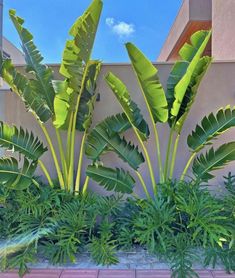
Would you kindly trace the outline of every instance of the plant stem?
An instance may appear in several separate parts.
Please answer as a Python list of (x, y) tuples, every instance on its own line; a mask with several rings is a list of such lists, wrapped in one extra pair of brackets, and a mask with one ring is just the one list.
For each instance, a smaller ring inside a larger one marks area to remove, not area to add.
[(83, 157), (84, 151), (84, 147), (87, 133), (85, 132), (87, 131), (85, 131), (82, 138), (80, 149), (79, 159), (78, 163), (77, 174), (75, 186), (75, 192), (79, 192), (80, 181), (81, 177), (81, 172)]
[(55, 150), (52, 143), (50, 136), (48, 133), (48, 132), (45, 126), (40, 122), (39, 123), (41, 128), (44, 133), (45, 136), (49, 146), (50, 150), (51, 151), (54, 162), (56, 169), (60, 185), (61, 189), (65, 189), (65, 186), (62, 174), (58, 161)]
[(167, 180), (168, 170), (170, 156), (172, 143), (173, 139), (174, 130), (171, 128), (169, 137), (167, 149), (165, 161), (164, 168), (164, 181), (166, 181)]
[(32, 179), (33, 184), (37, 186), (39, 188), (40, 188), (40, 184), (34, 179)]
[[(155, 141), (157, 150), (157, 154), (159, 170), (160, 181), (162, 182), (163, 180), (162, 160), (161, 157), (160, 143), (157, 129), (150, 106), (149, 107), (148, 101), (146, 97), (141, 84), (137, 75), (138, 82), (140, 86), (142, 95), (144, 99), (147, 109), (149, 113), (150, 118), (152, 123), (155, 137)], [(154, 187), (156, 187), (156, 182), (155, 185)], [(153, 190), (156, 191), (156, 189)], [(155, 183), (155, 178), (154, 181)], [(147, 160), (147, 157), (146, 158)], [(151, 162), (150, 163), (151, 165)], [(151, 167), (152, 169), (152, 166)]]
[(190, 157), (187, 163), (181, 176), (180, 180), (183, 181), (190, 165), (196, 154), (196, 152), (193, 152)]
[(41, 160), (38, 160), (38, 163), (40, 166), (47, 179), (50, 186), (53, 187), (53, 183), (49, 174), (44, 164)]
[(147, 189), (147, 187), (141, 175), (138, 171), (135, 171), (137, 176), (138, 176), (139, 179), (141, 183), (147, 198), (150, 199), (151, 199), (151, 198)]
[(88, 186), (89, 182), (89, 177), (87, 176), (84, 183), (83, 189), (83, 193), (84, 195), (87, 191)]
[(60, 132), (58, 129), (54, 129), (56, 130), (56, 133), (58, 144), (61, 160), (62, 168), (63, 170), (64, 180), (67, 180), (67, 175), (68, 173), (66, 160), (64, 152), (63, 145)]
[(71, 132), (73, 124), (73, 119), (74, 115), (72, 111), (70, 116), (69, 123), (67, 134), (67, 138), (66, 153), (67, 165), (69, 165), (70, 160), (70, 156), (71, 140)]
[(180, 134), (177, 134), (177, 136), (175, 142), (173, 151), (172, 160), (170, 168), (170, 174), (169, 178), (172, 179), (174, 171), (176, 158), (178, 147), (180, 136)]
[(161, 155), (160, 144), (159, 137), (158, 133), (157, 128), (154, 122), (153, 123), (153, 129), (154, 131), (155, 139), (157, 150), (158, 161), (159, 169), (160, 182), (161, 184), (164, 180), (164, 177), (162, 165), (162, 160)]
[(145, 155), (145, 156), (149, 170), (150, 174), (150, 176), (152, 184), (154, 195), (157, 196), (157, 188), (155, 179), (153, 170), (151, 162), (147, 149), (144, 144), (143, 141), (140, 136), (138, 132), (138, 131), (134, 125), (132, 125), (133, 128), (137, 138), (140, 143), (142, 148)]
[(76, 127), (76, 122), (78, 110), (82, 92), (83, 92), (85, 84), (87, 73), (89, 67), (87, 63), (85, 70), (84, 71), (84, 72), (81, 84), (81, 88), (77, 98), (77, 100), (74, 114), (72, 127), (71, 134), (71, 138), (70, 159), (70, 163), (68, 177), (68, 185), (72, 193), (74, 190), (73, 184), (74, 174), (74, 157), (75, 145)]

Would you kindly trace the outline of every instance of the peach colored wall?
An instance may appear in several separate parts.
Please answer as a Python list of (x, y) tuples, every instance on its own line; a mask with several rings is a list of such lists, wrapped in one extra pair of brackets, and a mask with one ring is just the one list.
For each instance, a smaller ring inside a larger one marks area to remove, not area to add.
[(235, 60), (235, 38), (234, 34), (235, 18), (235, 0), (213, 0), (213, 8), (212, 27), (213, 31), (212, 42), (212, 56), (217, 60)]
[[(194, 127), (197, 122), (205, 115), (212, 111), (216, 111), (219, 108), (228, 104), (235, 105), (235, 63), (222, 63), (215, 62), (211, 67), (201, 85), (199, 90), (198, 97), (193, 108), (182, 135), (182, 140), (179, 149), (175, 177), (178, 178), (189, 154), (186, 145), (186, 137)], [(118, 75), (129, 87), (133, 100), (138, 103), (145, 117), (148, 118), (146, 109), (134, 75), (130, 65), (126, 64), (105, 64), (102, 68), (98, 83), (98, 90), (101, 95), (100, 103), (97, 101), (94, 116), (94, 125), (109, 115), (121, 112), (121, 109), (113, 94), (107, 87), (104, 81), (104, 77), (107, 72), (111, 71)], [(0, 98), (1, 102), (3, 101), (6, 108), (6, 115), (8, 123), (15, 123), (31, 130), (41, 138), (43, 138), (40, 129), (32, 118), (31, 113), (25, 113), (24, 109), (21, 103), (15, 95), (11, 93), (3, 93)], [(108, 166), (123, 166), (124, 168), (129, 169), (127, 165), (120, 161), (117, 156), (112, 154), (104, 157), (103, 162)], [(171, 66), (169, 63), (158, 63), (160, 78), (165, 87), (166, 82)], [(168, 132), (168, 128), (159, 125), (159, 131), (162, 149), (166, 149), (167, 138)], [(235, 140), (235, 129), (218, 139), (216, 145), (222, 142)], [(52, 160), (49, 155), (44, 155), (43, 159), (50, 172), (55, 173)], [(156, 163), (155, 147), (152, 138), (148, 143), (148, 147), (152, 160)], [(148, 171), (145, 164), (140, 169), (144, 177), (150, 184)], [(220, 172), (216, 179), (211, 182), (212, 185), (216, 185), (221, 181), (221, 177), (224, 172)], [(104, 193), (103, 189), (97, 185), (91, 183), (90, 185), (97, 191)], [(135, 141), (133, 134), (130, 130), (127, 134), (127, 138)], [(235, 162), (224, 171), (232, 170), (235, 174)], [(140, 186), (136, 186), (136, 192), (141, 192)], [(156, 176), (158, 176), (157, 167), (154, 166)], [(80, 142), (81, 137), (78, 134), (77, 142)], [(76, 159), (78, 156), (78, 152), (76, 152)], [(83, 170), (83, 180), (85, 174)]]
[(170, 54), (173, 48), (177, 42), (179, 38), (183, 32), (188, 22), (190, 17), (189, 12), (189, 0), (185, 0), (182, 5), (176, 18), (174, 23), (171, 28), (171, 29), (162, 49), (158, 58), (157, 61), (167, 61), (168, 57)]
[(189, 23), (194, 22), (210, 22), (212, 17), (212, 0), (184, 0), (182, 5), (176, 18), (172, 26), (168, 36), (163, 46), (157, 61), (168, 61), (168, 59), (175, 47), (178, 41), (187, 34), (187, 29), (190, 28)]

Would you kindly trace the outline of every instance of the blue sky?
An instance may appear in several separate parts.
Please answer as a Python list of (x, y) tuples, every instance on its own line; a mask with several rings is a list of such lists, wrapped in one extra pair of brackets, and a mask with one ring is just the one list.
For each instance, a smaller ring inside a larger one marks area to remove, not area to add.
[[(183, 0), (104, 0), (104, 7), (93, 54), (93, 58), (100, 59), (105, 62), (124, 62), (128, 61), (124, 46), (125, 42), (130, 41), (135, 43), (151, 60), (155, 61), (165, 40), (173, 22), (181, 5)], [(13, 26), (8, 17), (8, 10), (12, 8), (16, 9), (18, 15), (24, 18), (26, 22), (25, 25), (34, 35), (34, 40), (36, 44), (45, 58), (45, 62), (52, 63), (60, 62), (61, 56), (65, 41), (68, 37), (68, 30), (77, 17), (82, 13), (89, 4), (91, 0), (4, 0), (4, 35), (17, 46), (20, 46), (19, 40)]]

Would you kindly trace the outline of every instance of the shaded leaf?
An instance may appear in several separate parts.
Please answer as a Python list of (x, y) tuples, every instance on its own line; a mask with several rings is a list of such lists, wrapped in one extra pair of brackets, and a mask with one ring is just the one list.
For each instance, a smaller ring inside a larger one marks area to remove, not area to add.
[(202, 120), (200, 125), (197, 125), (194, 131), (192, 131), (192, 134), (188, 136), (187, 142), (192, 151), (197, 152), (201, 149), (206, 145), (210, 144), (211, 140), (216, 139), (217, 136), (223, 133), (229, 129), (230, 128), (235, 126), (235, 108), (231, 109), (230, 106), (229, 106), (224, 109), (225, 108), (221, 108), (215, 116), (212, 112), (209, 116), (205, 116)]
[(221, 146), (216, 150), (212, 147), (206, 154), (202, 154), (194, 160), (193, 165), (193, 172), (197, 179), (206, 182), (213, 178), (215, 176), (214, 175), (210, 173), (215, 170), (221, 169), (230, 162), (234, 160), (235, 160), (235, 142), (229, 142), (231, 143), (224, 144)]
[(49, 108), (46, 102), (37, 93), (31, 85), (30, 81), (23, 75), (18, 72), (14, 67), (10, 59), (9, 59), (2, 61), (1, 75), (5, 82), (11, 87), (13, 91), (19, 95), (24, 102), (27, 110), (31, 110), (35, 112), (36, 116), (38, 117), (40, 121), (45, 122), (49, 120), (52, 116), (51, 110)]
[[(98, 134), (93, 130), (88, 134), (86, 142), (85, 152), (88, 158), (94, 161), (98, 160), (101, 155), (108, 149), (108, 144), (107, 140), (105, 140)], [(130, 128), (131, 126), (125, 114), (124, 113), (122, 114), (118, 114), (114, 116), (108, 117), (104, 120), (111, 131), (110, 132), (110, 137), (111, 137), (116, 133), (120, 134), (124, 132)]]
[(93, 180), (97, 182), (107, 190), (112, 191), (131, 194), (133, 192), (133, 188), (135, 181), (133, 177), (127, 172), (126, 172), (122, 169), (117, 169), (119, 168), (114, 169), (108, 168), (101, 166), (93, 166), (89, 165), (86, 172), (87, 176), (92, 178)]
[[(95, 157), (97, 157), (97, 155), (101, 155), (101, 151), (103, 151), (104, 144), (102, 143), (105, 142), (109, 150), (115, 152), (123, 161), (128, 163), (133, 169), (137, 170), (140, 164), (144, 162), (143, 154), (138, 151), (138, 146), (136, 147), (129, 142), (129, 143), (124, 139), (126, 138), (121, 138), (118, 133), (114, 133), (110, 125), (110, 118), (107, 120), (105, 120), (96, 126), (89, 135), (88, 142), (88, 145), (86, 149), (86, 153), (88, 156), (88, 158)], [(92, 139), (92, 146), (89, 142)]]
[(34, 161), (38, 160), (41, 155), (48, 149), (43, 146), (43, 143), (38, 139), (39, 138), (34, 136), (32, 132), (29, 133), (28, 130), (24, 130), (23, 128), (18, 129), (14, 126), (10, 126), (1, 122), (0, 123), (0, 146), (13, 151), (17, 151), (22, 154), (23, 154), (28, 158), (33, 160)]
[(140, 110), (136, 104), (136, 103), (131, 100), (130, 95), (125, 84), (112, 73), (108, 73), (105, 78), (107, 82), (107, 83), (114, 93), (119, 102), (122, 107), (123, 110), (131, 124), (133, 124), (137, 129), (142, 139), (146, 140), (149, 136), (149, 130), (148, 126), (141, 113)]
[(33, 42), (33, 36), (27, 29), (23, 27), (24, 21), (23, 19), (17, 16), (15, 10), (10, 10), (9, 13), (11, 19), (19, 35), (22, 42), (22, 48), (25, 55), (26, 65), (26, 71), (34, 74), (35, 78), (31, 80), (31, 87), (33, 87), (33, 90), (44, 99), (50, 109), (51, 113), (55, 112), (53, 104), (55, 93), (52, 84), (53, 75), (52, 70), (45, 65), (41, 63), (43, 60), (43, 58)]
[(21, 190), (26, 188), (30, 186), (32, 183), (33, 176), (37, 166), (36, 162), (29, 163), (29, 162), (25, 157), (23, 166), (20, 170), (18, 163), (16, 159), (12, 157), (8, 158), (9, 157), (3, 157), (5, 158), (0, 158), (0, 185), (9, 187), (14, 189)]

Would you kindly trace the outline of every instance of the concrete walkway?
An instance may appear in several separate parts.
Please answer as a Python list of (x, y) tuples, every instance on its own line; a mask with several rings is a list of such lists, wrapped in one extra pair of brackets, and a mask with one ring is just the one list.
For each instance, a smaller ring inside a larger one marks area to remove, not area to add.
[[(25, 275), (24, 278), (170, 278), (170, 270), (102, 270), (93, 270), (89, 269), (85, 270), (85, 269), (80, 270), (76, 269), (67, 270), (60, 269), (54, 270), (56, 269), (32, 269), (30, 273)], [(223, 271), (219, 271), (199, 270), (197, 272), (200, 278), (235, 278), (235, 274), (228, 275)], [(11, 271), (13, 272), (0, 273), (0, 278), (17, 278), (19, 277), (16, 271)]]

